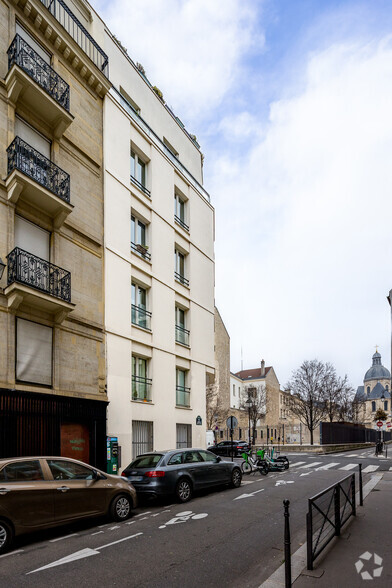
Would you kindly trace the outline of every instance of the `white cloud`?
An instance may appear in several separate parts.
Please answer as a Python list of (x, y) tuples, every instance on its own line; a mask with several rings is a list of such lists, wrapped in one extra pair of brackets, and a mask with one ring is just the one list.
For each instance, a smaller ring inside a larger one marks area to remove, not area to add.
[(96, 0), (95, 4), (110, 28), (127, 48), (132, 59), (142, 63), (152, 84), (160, 87), (166, 101), (174, 106), (182, 119), (189, 120), (204, 116), (220, 104), (227, 93), (235, 84), (243, 56), (254, 46), (259, 50), (263, 47), (264, 39), (254, 26), (259, 3), (255, 4), (250, 0), (151, 0), (147, 2), (115, 0), (104, 7)]
[[(301, 93), (271, 105), (269, 125), (262, 140), (252, 147), (247, 156), (233, 162), (230, 155), (223, 155), (212, 170), (211, 189), (217, 209), (217, 303), (231, 335), (233, 369), (239, 369), (239, 350), (242, 343), (246, 366), (258, 365), (262, 355), (276, 366), (283, 384), (293, 370), (303, 359), (315, 357), (334, 362), (342, 372), (349, 371), (355, 385), (359, 384), (376, 343), (383, 344), (383, 361), (389, 365), (388, 307), (385, 296), (392, 285), (390, 222), (392, 214), (392, 167), (389, 162), (392, 149), (392, 118), (390, 114), (390, 98), (392, 94), (392, 48), (389, 38), (379, 43), (335, 45), (309, 59), (306, 68), (306, 83)], [(360, 356), (359, 349), (368, 349), (368, 356)]]

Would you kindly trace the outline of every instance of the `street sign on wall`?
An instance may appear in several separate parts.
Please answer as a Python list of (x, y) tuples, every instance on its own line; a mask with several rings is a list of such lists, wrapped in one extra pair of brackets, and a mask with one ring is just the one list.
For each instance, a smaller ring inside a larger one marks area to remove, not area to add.
[(378, 427), (382, 427), (383, 426), (383, 422), (382, 421), (378, 421), (377, 424)]

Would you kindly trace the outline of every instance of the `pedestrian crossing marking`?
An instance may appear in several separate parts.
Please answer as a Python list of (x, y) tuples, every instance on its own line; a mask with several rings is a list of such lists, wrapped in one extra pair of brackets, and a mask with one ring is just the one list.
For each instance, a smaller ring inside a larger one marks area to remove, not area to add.
[(376, 471), (381, 466), (377, 465), (370, 465), (368, 466), (362, 470), (363, 473), (367, 473)]
[(358, 454), (348, 454), (350, 455), (346, 455), (343, 457), (352, 458), (358, 458), (361, 456)]
[(290, 467), (298, 466), (299, 465), (307, 463), (303, 461), (298, 461), (300, 462), (297, 462), (290, 464)]
[(246, 485), (251, 484), (255, 482), (255, 480), (249, 481), (251, 480), (242, 480), (241, 486), (242, 485)]
[(340, 462), (333, 462), (326, 464), (322, 466), (316, 468), (316, 471), (322, 470), (326, 470), (338, 465), (339, 465)]
[(349, 464), (345, 466), (344, 466), (338, 469), (343, 470), (351, 470), (359, 466), (357, 465), (359, 464)]
[(303, 469), (312, 468), (318, 465), (322, 464), (322, 462), (313, 462), (311, 463), (300, 467), (299, 469)]

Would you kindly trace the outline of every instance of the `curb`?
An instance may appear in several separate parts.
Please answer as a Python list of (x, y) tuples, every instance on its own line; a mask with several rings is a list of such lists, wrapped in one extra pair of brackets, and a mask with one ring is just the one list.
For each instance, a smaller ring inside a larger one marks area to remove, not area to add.
[[(295, 553), (291, 555), (291, 567), (292, 585), (296, 579), (300, 576), (303, 570), (307, 565), (307, 546), (306, 541)], [(285, 588), (285, 564), (283, 563), (272, 575), (259, 586), (259, 588)], [(363, 487), (363, 499), (366, 498), (383, 477), (383, 473), (378, 473), (373, 475), (371, 479)], [(356, 494), (356, 499), (359, 505), (359, 491)], [(347, 526), (352, 522), (353, 518), (351, 516), (346, 526)], [(330, 542), (332, 548), (335, 542), (335, 541)]]

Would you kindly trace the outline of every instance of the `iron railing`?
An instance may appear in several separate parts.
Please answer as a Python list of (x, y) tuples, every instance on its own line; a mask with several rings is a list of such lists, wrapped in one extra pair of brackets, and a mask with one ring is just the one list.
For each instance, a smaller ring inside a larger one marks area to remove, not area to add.
[(175, 327), (175, 341), (184, 345), (189, 346), (189, 341), (190, 331), (181, 326), (176, 324)]
[(9, 285), (15, 282), (26, 285), (67, 302), (71, 302), (71, 273), (16, 246), (7, 256), (7, 284)]
[(307, 527), (307, 569), (312, 570), (314, 561), (321, 552), (335, 536), (339, 536), (342, 527), (349, 517), (356, 514), (355, 489), (355, 474), (353, 473), (308, 500)]
[(47, 189), (66, 202), (70, 203), (70, 176), (64, 171), (27, 143), (17, 136), (7, 149), (8, 163), (8, 174), (17, 169), (28, 176)]
[(46, 61), (43, 60), (40, 56), (20, 35), (16, 34), (8, 50), (8, 68), (10, 69), (15, 64), (19, 66), (24, 71), (55, 100), (65, 109), (69, 112), (70, 106), (70, 90), (69, 86)]
[(152, 379), (134, 375), (132, 377), (132, 400), (140, 400), (146, 402), (151, 402), (151, 391)]
[(151, 192), (139, 181), (133, 176), (131, 174), (130, 178), (132, 182), (133, 183), (142, 191), (148, 196), (151, 197)]
[(100, 71), (102, 71), (107, 78), (108, 76), (108, 56), (97, 43), (63, 0), (39, 0), (49, 11), (79, 46)]
[(174, 273), (175, 277), (175, 279), (179, 282), (184, 285), (189, 286), (189, 280), (186, 278), (181, 274), (175, 271)]
[(151, 319), (152, 313), (136, 305), (132, 304), (131, 307), (131, 320), (133, 324), (148, 330), (151, 330)]
[(151, 260), (151, 254), (150, 254), (145, 246), (141, 244), (136, 244), (132, 242), (131, 243), (131, 249), (141, 255), (144, 259)]
[(190, 405), (190, 388), (188, 387), (178, 386), (177, 384), (176, 389), (176, 405), (178, 406), (189, 407)]
[(189, 227), (181, 218), (176, 215), (174, 215), (175, 222), (177, 223), (184, 229), (188, 232), (189, 232)]

